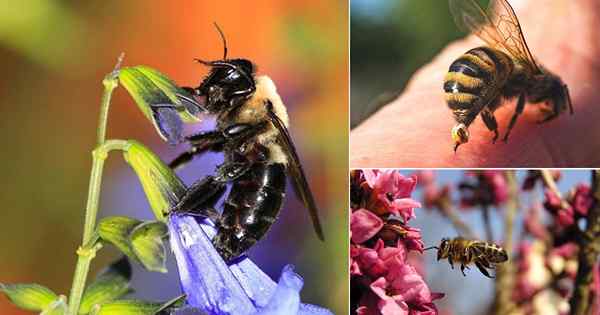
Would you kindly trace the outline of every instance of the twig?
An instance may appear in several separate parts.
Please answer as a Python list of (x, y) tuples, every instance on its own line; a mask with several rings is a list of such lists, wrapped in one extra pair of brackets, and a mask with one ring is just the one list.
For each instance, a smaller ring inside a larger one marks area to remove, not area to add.
[(594, 202), (588, 213), (586, 230), (581, 232), (579, 239), (580, 248), (578, 260), (578, 269), (576, 274), (574, 291), (570, 301), (571, 315), (587, 315), (591, 302), (591, 286), (593, 275), (593, 269), (596, 264), (597, 258), (600, 251), (600, 170), (593, 170), (592, 175), (591, 183)]
[(509, 188), (509, 198), (506, 205), (504, 220), (504, 237), (503, 247), (507, 253), (510, 260), (497, 266), (494, 306), (494, 314), (499, 315), (509, 314), (517, 307), (512, 297), (515, 281), (515, 268), (512, 262), (513, 242), (513, 230), (514, 220), (519, 207), (518, 185), (514, 171), (506, 171), (505, 175), (507, 180), (507, 184)]
[(489, 212), (489, 207), (487, 206), (483, 206), (482, 209), (482, 216), (484, 224), (486, 236), (487, 241), (494, 241), (493, 234)]
[(542, 169), (544, 170), (540, 170), (544, 184), (561, 200), (561, 206), (564, 210), (565, 209), (569, 208), (569, 204), (562, 197), (562, 195), (557, 186), (552, 175), (548, 169)]

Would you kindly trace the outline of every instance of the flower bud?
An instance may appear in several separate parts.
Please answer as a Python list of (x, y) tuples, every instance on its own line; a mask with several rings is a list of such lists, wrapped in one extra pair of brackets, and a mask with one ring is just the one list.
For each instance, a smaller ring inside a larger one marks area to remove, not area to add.
[(135, 171), (141, 183), (147, 198), (155, 215), (158, 220), (164, 221), (165, 215), (174, 206), (175, 206), (186, 191), (186, 187), (177, 175), (155, 155), (152, 151), (142, 144), (133, 140), (127, 141), (130, 145), (128, 149), (124, 154), (125, 159)]
[(172, 144), (180, 143), (183, 139), (183, 122), (198, 122), (199, 118), (196, 116), (202, 109), (200, 104), (186, 91), (176, 85), (173, 81), (163, 74), (153, 69), (146, 66), (134, 66), (120, 69), (119, 79), (121, 83), (129, 92), (142, 112), (154, 125), (162, 138)]

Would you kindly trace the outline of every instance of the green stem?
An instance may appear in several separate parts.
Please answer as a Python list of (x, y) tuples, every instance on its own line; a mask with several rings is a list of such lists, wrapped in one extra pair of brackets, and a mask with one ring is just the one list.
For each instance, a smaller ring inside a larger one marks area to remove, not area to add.
[(70, 292), (68, 314), (71, 315), (77, 315), (79, 308), (91, 262), (97, 251), (101, 248), (101, 244), (94, 242), (90, 242), (94, 236), (94, 232), (99, 205), (99, 200), (101, 185), (103, 167), (109, 152), (113, 150), (127, 150), (128, 145), (127, 141), (121, 140), (113, 140), (105, 141), (108, 113), (112, 92), (118, 85), (119, 68), (123, 58), (123, 54), (120, 55), (115, 70), (106, 76), (103, 81), (104, 89), (100, 111), (100, 115), (97, 136), (97, 145), (92, 153), (93, 161), (88, 191), (82, 244), (77, 251), (78, 259)]
[(108, 140), (102, 145), (96, 148), (93, 152), (93, 164), (89, 187), (82, 244), (77, 251), (78, 258), (69, 300), (69, 315), (76, 315), (78, 311), (91, 261), (95, 256), (96, 251), (99, 249), (95, 242), (90, 242), (94, 234), (96, 219), (99, 207), (99, 200), (103, 166), (109, 152), (113, 150), (119, 150), (126, 151), (129, 145), (127, 141), (123, 140)]

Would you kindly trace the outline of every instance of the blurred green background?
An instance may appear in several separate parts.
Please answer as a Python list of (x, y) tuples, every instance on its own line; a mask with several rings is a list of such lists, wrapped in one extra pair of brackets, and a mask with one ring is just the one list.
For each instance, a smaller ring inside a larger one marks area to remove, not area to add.
[[(222, 44), (211, 23), (218, 22), (227, 37), (230, 57), (240, 56), (253, 60), (261, 73), (270, 75), (287, 105), (291, 120), (291, 132), (322, 213), (327, 241), (323, 243), (316, 238), (306, 212), (290, 192), (280, 220), (249, 255), (274, 278), (285, 264), (294, 263), (306, 282), (301, 296), (304, 302), (322, 305), (341, 315), (348, 312), (347, 232), (348, 106), (348, 2), (343, 0), (267, 1), (255, 3), (245, 1), (193, 2), (180, 3), (140, 1), (71, 1), (25, 0), (3, 3), (0, 13), (0, 111), (2, 116), (0, 130), (3, 152), (0, 163), (2, 213), (0, 217), (0, 283), (38, 282), (62, 294), (68, 294), (76, 260), (75, 251), (81, 240), (84, 210), (97, 123), (103, 76), (112, 69), (118, 55), (125, 51), (125, 65), (145, 64), (160, 70), (182, 85), (197, 86), (207, 70), (193, 62), (193, 58), (214, 59), (222, 57)], [(149, 218), (151, 214), (139, 183), (118, 153), (110, 157), (105, 170), (101, 203), (101, 216), (118, 214)], [(186, 146), (171, 147), (161, 142), (153, 127), (138, 110), (123, 88), (115, 92), (109, 116), (108, 135), (113, 138), (135, 138), (148, 145), (167, 162)], [(168, 274), (147, 273), (135, 265), (133, 284), (136, 298), (165, 299), (179, 294), (175, 264), (170, 260)], [(198, 159), (180, 173), (188, 184), (213, 170), (218, 157)], [(105, 248), (92, 264), (91, 275), (118, 256), (117, 250)], [(26, 314), (10, 304), (5, 297), (0, 297), (0, 314)]]
[[(408, 80), (415, 71), (430, 60), (451, 41), (465, 35), (454, 24), (447, 1), (438, 0), (351, 0), (351, 128), (357, 125), (383, 105), (392, 100), (396, 94), (401, 92)], [(488, 1), (480, 1), (484, 6)]]

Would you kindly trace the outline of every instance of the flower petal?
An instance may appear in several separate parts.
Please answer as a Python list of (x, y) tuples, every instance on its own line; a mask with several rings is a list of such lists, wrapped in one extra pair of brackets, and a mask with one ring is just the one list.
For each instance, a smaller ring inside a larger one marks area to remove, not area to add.
[(293, 314), (298, 313), (300, 301), (299, 293), (303, 285), (303, 279), (293, 271), (293, 267), (290, 265), (286, 265), (283, 270), (278, 284), (268, 304), (257, 313), (259, 315), (278, 315)]
[(188, 304), (211, 314), (254, 314), (256, 309), (228, 267), (214, 248), (208, 236), (200, 227), (193, 217), (188, 216), (170, 215), (169, 220), (169, 225), (171, 247), (176, 257), (182, 288), (187, 297)]
[(352, 212), (350, 226), (352, 234), (352, 241), (357, 244), (363, 243), (364, 242), (371, 238), (379, 232), (383, 226), (383, 222), (381, 218), (370, 211), (363, 209)]

